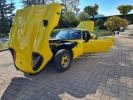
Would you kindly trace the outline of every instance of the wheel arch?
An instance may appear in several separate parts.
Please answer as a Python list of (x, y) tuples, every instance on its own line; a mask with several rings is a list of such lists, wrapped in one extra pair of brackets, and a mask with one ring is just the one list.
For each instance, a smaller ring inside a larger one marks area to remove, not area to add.
[(59, 50), (63, 49), (68, 50), (71, 54), (73, 60), (73, 53), (72, 48), (65, 48), (63, 47), (59, 49)]
[(73, 60), (73, 54), (72, 47), (71, 49), (68, 45), (67, 47), (63, 45), (61, 46), (59, 46), (55, 48), (55, 46), (53, 50), (51, 50), (53, 54), (53, 56), (51, 60), (53, 59), (58, 51), (62, 49), (68, 50), (71, 54)]

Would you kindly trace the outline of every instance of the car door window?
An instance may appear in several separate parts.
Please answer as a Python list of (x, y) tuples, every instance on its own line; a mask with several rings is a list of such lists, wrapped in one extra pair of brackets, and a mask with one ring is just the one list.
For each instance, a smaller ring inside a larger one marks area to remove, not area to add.
[(71, 39), (81, 39), (81, 33), (82, 32), (78, 31), (71, 34)]

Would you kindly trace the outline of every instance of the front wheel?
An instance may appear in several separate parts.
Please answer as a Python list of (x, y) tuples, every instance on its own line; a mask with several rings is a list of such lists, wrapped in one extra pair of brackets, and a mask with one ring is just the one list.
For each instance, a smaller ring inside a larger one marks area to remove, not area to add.
[(72, 59), (72, 55), (70, 51), (65, 49), (62, 49), (58, 51), (55, 56), (54, 60), (54, 64), (56, 67), (57, 71), (62, 72), (66, 71), (70, 66)]

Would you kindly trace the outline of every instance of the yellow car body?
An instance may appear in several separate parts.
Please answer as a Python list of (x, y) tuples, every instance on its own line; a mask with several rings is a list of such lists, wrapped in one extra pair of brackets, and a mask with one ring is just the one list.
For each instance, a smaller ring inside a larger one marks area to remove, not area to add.
[[(62, 43), (55, 43), (49, 42), (49, 38), (50, 34), (52, 31), (58, 24), (62, 8), (61, 5), (54, 3), (46, 5), (33, 6), (27, 7), (23, 9), (17, 11), (15, 18), (10, 31), (9, 44), (9, 48), (13, 56), (15, 67), (16, 65), (16, 68), (24, 72), (31, 73), (35, 74), (36, 73), (40, 72), (54, 56), (55, 55), (52, 51), (50, 45), (62, 45)], [(69, 48), (73, 56), (71, 57), (74, 59), (83, 54), (84, 53), (88, 53), (105, 52), (109, 50), (113, 44), (114, 42), (114, 38), (105, 38), (107, 39), (88, 40), (90, 41), (86, 42), (85, 41), (81, 39), (77, 40), (69, 40), (63, 43), (70, 42), (74, 42), (77, 44), (73, 47)], [(94, 29), (94, 22), (90, 22), (89, 31), (93, 31)], [(33, 68), (34, 65), (37, 65), (38, 67), (34, 69)], [(83, 25), (78, 28), (82, 28), (87, 25)], [(34, 63), (34, 59), (36, 59), (35, 61)], [(35, 58), (38, 57), (38, 59)]]

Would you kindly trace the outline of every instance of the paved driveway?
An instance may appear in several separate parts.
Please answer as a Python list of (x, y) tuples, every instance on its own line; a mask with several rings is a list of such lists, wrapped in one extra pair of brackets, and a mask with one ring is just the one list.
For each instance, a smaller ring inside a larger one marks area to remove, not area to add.
[(48, 65), (45, 69), (44, 71), (37, 75), (33, 76), (24, 76), (22, 72), (18, 71), (14, 68), (13, 62), (10, 55), (9, 51), (0, 52), (0, 96), (2, 100), (61, 100), (59, 99), (66, 100), (120, 100), (133, 100), (133, 38), (131, 37), (125, 38), (121, 36), (116, 36), (117, 40), (110, 52), (101, 54), (92, 54), (84, 55), (73, 61), (72, 65), (71, 65), (70, 69), (63, 73), (57, 73), (54, 67), (54, 65)]

